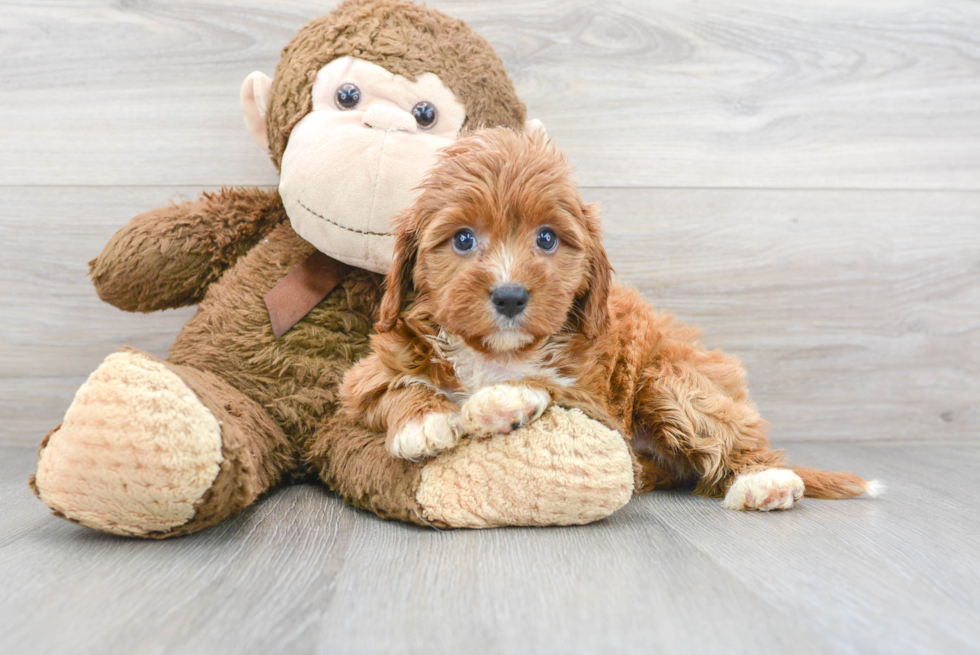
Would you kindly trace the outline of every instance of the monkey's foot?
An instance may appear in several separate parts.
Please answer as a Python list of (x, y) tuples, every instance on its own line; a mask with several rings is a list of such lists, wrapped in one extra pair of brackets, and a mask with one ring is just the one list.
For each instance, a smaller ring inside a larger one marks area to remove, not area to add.
[(221, 429), (218, 420), (179, 376), (153, 357), (136, 351), (122, 351), (109, 356), (79, 389), (61, 425), (45, 438), (32, 485), (40, 498), (58, 514), (70, 520), (104, 532), (125, 535), (143, 535), (167, 532), (190, 521), (217, 477), (223, 457)]
[(626, 504), (633, 492), (634, 478), (632, 457), (622, 435), (588, 418), (581, 411), (551, 407), (539, 418), (523, 428), (489, 439), (465, 439), (454, 449), (430, 461), (422, 468), (420, 481), (415, 497), (426, 521), (453, 527), (482, 528), (509, 525), (563, 525), (584, 524), (604, 518)]

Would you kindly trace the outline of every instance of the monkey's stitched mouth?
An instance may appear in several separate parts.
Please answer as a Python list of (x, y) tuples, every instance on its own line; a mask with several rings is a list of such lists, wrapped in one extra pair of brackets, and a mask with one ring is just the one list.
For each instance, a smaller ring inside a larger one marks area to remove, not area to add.
[(376, 236), (390, 236), (390, 233), (381, 233), (357, 229), (346, 226), (328, 218), (307, 206), (300, 199), (296, 202), (308, 212), (313, 215), (330, 224), (350, 232), (363, 235)]

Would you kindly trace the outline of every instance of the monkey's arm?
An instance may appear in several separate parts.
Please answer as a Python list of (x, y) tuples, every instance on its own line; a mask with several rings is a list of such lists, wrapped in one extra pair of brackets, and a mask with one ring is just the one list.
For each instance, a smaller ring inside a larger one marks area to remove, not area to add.
[(145, 312), (194, 304), (201, 300), (207, 287), (286, 216), (277, 190), (263, 190), (255, 188), (224, 188), (217, 192), (203, 194), (199, 199), (149, 211), (135, 217), (112, 237), (99, 256), (89, 262), (90, 275), (101, 299), (123, 310)]

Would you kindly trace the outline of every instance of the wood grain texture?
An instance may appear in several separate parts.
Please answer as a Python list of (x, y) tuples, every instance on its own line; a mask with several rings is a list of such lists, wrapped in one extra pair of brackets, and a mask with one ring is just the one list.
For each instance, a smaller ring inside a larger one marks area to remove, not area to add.
[(755, 397), (793, 461), (883, 478), (891, 490), (882, 500), (805, 501), (794, 511), (767, 515), (729, 512), (684, 492), (645, 495), (600, 524), (580, 528), (437, 532), (382, 521), (348, 507), (318, 486), (281, 489), (241, 516), (196, 536), (152, 543), (103, 536), (52, 517), (26, 487), (38, 439), (61, 418), (76, 388), (106, 355), (127, 343), (161, 356), (194, 308), (144, 315), (124, 314), (100, 302), (85, 276), (86, 263), (130, 216), (223, 184), (276, 184), (274, 167), (246, 136), (238, 105), (238, 85), (251, 70), (272, 71), (281, 48), (305, 21), (331, 8), (333, 2), (186, 1), (0, 0), (0, 624), (0, 653), (345, 652), (582, 653), (973, 653), (980, 650), (980, 563), (978, 505), (980, 343), (980, 5), (963, 0), (658, 1), (432, 1), (431, 5), (471, 22), (500, 52), (532, 116), (541, 118), (577, 167), (585, 198), (602, 204), (611, 256), (622, 280), (638, 286), (650, 301), (705, 329), (705, 341), (744, 358)]
[[(604, 186), (693, 187), (978, 189), (980, 174), (980, 6), (967, 0), (827, 1), (747, 0), (728, 2), (550, 0), (546, 2), (435, 1), (431, 5), (471, 22), (500, 52), (531, 115), (542, 119), (580, 168), (583, 184)], [(332, 2), (171, 2), (10, 2), (1, 2), (0, 133), (0, 184), (203, 185), (275, 183), (274, 168), (244, 133), (237, 91), (245, 76), (257, 68), (272, 74), (279, 52), (300, 25), (331, 8)]]
[[(583, 189), (586, 199), (601, 203), (610, 257), (622, 281), (637, 286), (653, 304), (705, 329), (705, 343), (741, 355), (750, 373), (750, 386), (777, 439), (976, 439), (980, 424), (980, 266), (980, 192), (924, 192)], [(115, 229), (141, 210), (197, 195), (192, 188), (9, 188), (0, 188), (0, 203), (7, 215), (0, 229), (0, 307), (0, 441), (34, 443), (60, 419), (77, 387), (105, 356), (127, 344), (161, 356), (194, 308), (143, 315), (126, 314), (100, 302), (86, 276), (86, 261), (96, 255)]]
[(607, 247), (622, 280), (638, 287), (649, 301), (704, 329), (706, 343), (740, 355), (747, 365), (751, 390), (778, 439), (975, 439), (980, 432), (980, 416), (974, 399), (980, 398), (980, 194), (847, 191), (625, 190), (588, 189), (585, 197), (598, 200), (604, 212)]
[(439, 532), (385, 521), (351, 508), (316, 486), (291, 487), (274, 493), (244, 515), (203, 533), (160, 543), (113, 538), (52, 518), (23, 483), (35, 460), (32, 450), (0, 446), (0, 611), (2, 652), (86, 653), (267, 652), (324, 653), (596, 653), (852, 653), (857, 654), (972, 653), (980, 647), (975, 611), (980, 595), (976, 470), (980, 462), (980, 444), (861, 444), (793, 444), (791, 454), (802, 463), (855, 470), (885, 480), (890, 490), (884, 498), (803, 502), (791, 512), (745, 513), (723, 510), (719, 502), (682, 492), (657, 492), (638, 497), (607, 520), (586, 527)]

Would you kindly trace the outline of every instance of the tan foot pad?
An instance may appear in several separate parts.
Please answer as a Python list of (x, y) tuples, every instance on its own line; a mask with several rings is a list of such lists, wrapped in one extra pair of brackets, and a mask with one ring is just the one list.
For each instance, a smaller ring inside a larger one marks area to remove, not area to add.
[(416, 497), (427, 520), (440, 521), (454, 527), (482, 528), (509, 525), (564, 525), (585, 524), (605, 517), (622, 507), (630, 499), (634, 484), (632, 459), (624, 440), (619, 434), (586, 417), (581, 411), (552, 407), (530, 425), (508, 434), (484, 439), (464, 439), (456, 449), (437, 458), (423, 468)]
[(167, 531), (186, 523), (196, 514), (196, 504), (210, 488), (217, 475), (222, 457), (221, 425), (188, 386), (164, 364), (141, 352), (125, 351), (110, 355), (79, 389), (60, 428), (52, 434), (40, 457), (35, 482), (40, 498), (53, 509), (71, 520), (101, 531), (125, 535)]

